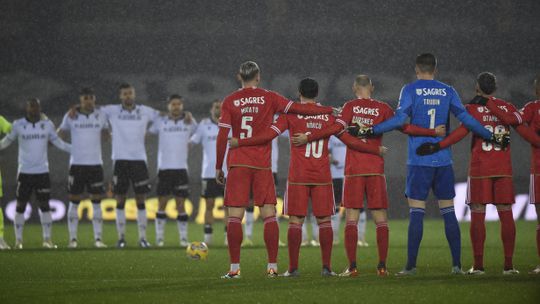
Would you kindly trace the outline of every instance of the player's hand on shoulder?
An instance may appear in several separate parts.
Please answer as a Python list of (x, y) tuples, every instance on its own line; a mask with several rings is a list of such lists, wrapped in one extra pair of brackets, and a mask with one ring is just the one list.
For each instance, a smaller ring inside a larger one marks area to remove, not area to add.
[(239, 142), (238, 138), (233, 137), (228, 140), (229, 144), (229, 148), (232, 149), (239, 147)]
[(446, 126), (444, 125), (440, 125), (435, 127), (435, 133), (437, 137), (442, 137), (446, 136)]
[(416, 149), (416, 154), (421, 155), (419, 156), (424, 156), (433, 154), (439, 151), (440, 149), (440, 144), (438, 143), (425, 143), (421, 145)]
[(308, 140), (308, 135), (304, 133), (295, 133), (291, 138), (292, 143), (296, 146), (301, 146), (307, 144)]
[(499, 146), (503, 149), (506, 149), (510, 144), (510, 134), (509, 132), (505, 132), (503, 133), (499, 133), (497, 134), (493, 133), (491, 138), (489, 141)]
[(216, 169), (216, 182), (220, 185), (224, 185), (225, 183), (224, 172), (222, 170), (218, 169)]
[(341, 113), (343, 109), (343, 107), (333, 107), (332, 110), (333, 108), (333, 113), (331, 113), (335, 116), (339, 116)]
[(187, 124), (192, 124), (193, 122), (193, 116), (191, 112), (187, 111), (183, 112), (185, 113), (184, 119), (184, 123)]
[(70, 119), (74, 119), (77, 118), (78, 112), (79, 108), (80, 110), (80, 105), (76, 104), (77, 105), (72, 105), (68, 111), (67, 114)]

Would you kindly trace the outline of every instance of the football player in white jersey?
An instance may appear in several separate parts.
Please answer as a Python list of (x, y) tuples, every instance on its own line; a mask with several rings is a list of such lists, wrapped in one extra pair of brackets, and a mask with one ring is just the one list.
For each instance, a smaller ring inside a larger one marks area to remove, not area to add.
[(150, 191), (151, 187), (147, 165), (147, 158), (145, 146), (145, 137), (149, 123), (153, 121), (159, 116), (159, 112), (147, 106), (135, 104), (135, 90), (133, 86), (125, 83), (119, 86), (119, 97), (122, 104), (107, 105), (100, 108), (101, 112), (107, 115), (112, 134), (112, 159), (114, 163), (113, 190), (117, 201), (116, 218), (118, 237), (117, 247), (122, 248), (126, 247), (125, 234), (126, 219), (124, 206), (128, 189), (132, 185), (138, 210), (137, 217), (139, 240), (139, 246), (147, 249), (150, 245), (146, 238), (147, 216), (145, 206), (146, 194)]
[(93, 224), (95, 247), (102, 248), (108, 247), (102, 241), (102, 217), (101, 200), (105, 194), (101, 145), (102, 133), (108, 132), (108, 125), (106, 116), (99, 110), (95, 108), (96, 97), (92, 88), (82, 88), (79, 95), (80, 107), (78, 107), (76, 115), (72, 117), (67, 112), (57, 132), (60, 137), (65, 140), (69, 135), (72, 145), (68, 183), (68, 190), (70, 202), (67, 215), (69, 235), (69, 248), (77, 248), (78, 208), (80, 201), (84, 198), (83, 192), (89, 193), (93, 208), (92, 224)]
[(54, 124), (41, 113), (41, 106), (40, 101), (36, 98), (31, 98), (26, 103), (26, 116), (14, 122), (10, 133), (0, 141), (0, 150), (4, 149), (17, 139), (18, 143), (18, 181), (16, 194), (17, 198), (16, 213), (14, 221), (16, 242), (15, 249), (23, 249), (23, 228), (25, 220), (24, 215), (27, 204), (34, 192), (39, 206), (39, 214), (43, 231), (43, 248), (56, 248), (51, 239), (52, 222), (51, 211), (49, 203), (50, 193), (50, 185), (48, 155), (48, 143), (50, 142), (60, 149), (69, 153), (71, 150), (71, 145), (61, 140), (56, 134)]
[[(213, 227), (214, 220), (213, 211), (215, 204), (215, 199), (224, 195), (224, 187), (216, 182), (215, 177), (215, 172), (216, 152), (215, 154), (217, 136), (219, 129), (218, 124), (221, 113), (221, 101), (215, 100), (212, 104), (210, 111), (211, 116), (202, 120), (190, 140), (191, 144), (202, 144), (203, 151), (202, 168), (201, 172), (202, 182), (202, 186), (201, 197), (205, 199), (206, 204), (204, 221), (204, 241), (207, 245), (212, 243)], [(225, 167), (224, 172), (225, 177), (227, 173)]]
[(159, 204), (155, 222), (157, 246), (161, 247), (164, 246), (164, 232), (167, 217), (165, 211), (166, 206), (171, 196), (174, 196), (178, 213), (177, 220), (177, 224), (180, 240), (180, 246), (185, 247), (189, 246), (188, 237), (188, 216), (185, 210), (184, 205), (185, 200), (189, 195), (188, 161), (189, 141), (190, 138), (196, 130), (197, 124), (189, 112), (183, 112), (184, 104), (183, 99), (180, 95), (174, 94), (168, 97), (168, 114), (156, 117), (148, 131), (153, 134), (157, 134), (159, 138), (158, 151), (158, 182), (156, 191), (158, 196)]
[(335, 205), (335, 213), (332, 217), (332, 223), (334, 234), (334, 244), (339, 244), (339, 230), (341, 218), (341, 214), (339, 213), (342, 200), (342, 189), (343, 187), (344, 171), (347, 146), (336, 137), (332, 136), (329, 141), (329, 151), (331, 154), (331, 172), (333, 181), (334, 197)]

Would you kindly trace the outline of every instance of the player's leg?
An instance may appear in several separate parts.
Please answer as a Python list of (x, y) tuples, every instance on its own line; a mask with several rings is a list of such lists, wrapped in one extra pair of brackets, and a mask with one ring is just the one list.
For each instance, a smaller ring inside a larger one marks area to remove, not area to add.
[(361, 209), (359, 218), (358, 223), (358, 243), (357, 241), (358, 246), (363, 247), (368, 247), (369, 245), (366, 241), (367, 218), (367, 213), (365, 209)]
[[(213, 179), (204, 179), (202, 185), (202, 195), (205, 199), (206, 207), (205, 212), (204, 239), (205, 243), (210, 244), (212, 243), (213, 228), (213, 224), (215, 220), (213, 213), (215, 206), (215, 199), (218, 197), (223, 197), (223, 187), (217, 184), (217, 182)], [(226, 215), (225, 218), (226, 221)]]
[(331, 258), (333, 243), (333, 231), (331, 223), (331, 217), (335, 212), (335, 206), (333, 189), (333, 185), (331, 183), (330, 185), (310, 186), (310, 196), (312, 204), (313, 213), (317, 220), (319, 233), (319, 239), (321, 251), (322, 263), (322, 276), (335, 276), (336, 274), (332, 271), (331, 262)]
[(366, 177), (360, 176), (349, 177), (347, 176), (344, 181), (343, 192), (343, 205), (346, 209), (345, 216), (346, 221), (344, 235), (344, 243), (348, 261), (348, 267), (339, 276), (358, 276), (357, 265), (357, 254), (358, 232), (358, 223), (361, 211), (364, 206), (364, 199), (366, 187)]
[(172, 194), (172, 188), (173, 188), (171, 180), (167, 175), (168, 170), (159, 170), (158, 175), (158, 181), (156, 189), (156, 193), (158, 196), (158, 210), (156, 214), (155, 224), (156, 240), (156, 244), (159, 248), (164, 246), (165, 229), (167, 218), (166, 212), (165, 212), (167, 204)]
[(177, 220), (177, 226), (179, 234), (180, 244), (181, 247), (186, 247), (189, 245), (188, 238), (188, 223), (189, 217), (185, 209), (185, 199), (190, 196), (189, 189), (189, 180), (187, 170), (183, 169), (181, 170), (174, 170), (175, 177), (173, 180), (175, 181), (174, 186), (174, 192), (176, 205), (178, 213)]
[[(536, 238), (537, 253), (540, 261), (540, 196), (535, 194), (540, 192), (540, 175), (532, 174), (530, 175), (529, 196), (529, 200), (530, 204), (534, 204), (536, 212), (537, 217)], [(530, 274), (540, 274), (540, 262), (535, 268), (528, 273)]]
[(241, 167), (231, 167), (228, 173), (225, 190), (224, 203), (227, 209), (227, 240), (230, 263), (230, 267), (229, 272), (221, 277), (227, 279), (240, 277), (240, 259), (241, 245), (243, 237), (242, 224), (242, 220), (244, 216), (245, 209), (249, 204), (249, 198), (251, 189), (251, 185), (253, 181), (253, 169)]
[(309, 213), (309, 220), (311, 225), (312, 239), (309, 244), (314, 247), (319, 247), (320, 245), (319, 227), (317, 222), (317, 218), (315, 217), (313, 213), (312, 206), (310, 206)]
[(81, 166), (73, 165), (69, 168), (68, 185), (68, 192), (69, 204), (67, 214), (67, 220), (69, 237), (69, 241), (68, 248), (77, 248), (77, 232), (79, 220), (78, 211), (79, 204), (82, 199), (82, 195), (86, 182), (86, 177), (89, 172), (84, 172), (84, 170)]
[(276, 216), (276, 203), (277, 203), (275, 187), (272, 172), (269, 170), (257, 170), (254, 172), (253, 187), (252, 185), (253, 201), (254, 205), (259, 207), (263, 219), (264, 229), (263, 234), (268, 256), (267, 273), (268, 277), (273, 277), (277, 276), (277, 259), (279, 244), (279, 228)]
[(4, 217), (1, 204), (3, 195), (2, 183), (2, 179), (1, 172), (0, 173), (0, 250), (6, 250), (11, 249), (9, 245), (5, 242), (4, 237)]
[(289, 265), (287, 272), (284, 273), (283, 276), (298, 276), (299, 274), (298, 270), (299, 266), (299, 254), (302, 241), (302, 229), (307, 213), (309, 197), (309, 191), (306, 185), (287, 184), (284, 200), (284, 214), (289, 215), (289, 222), (287, 234)]
[[(539, 259), (540, 257), (540, 204), (536, 202), (535, 207), (537, 217), (537, 221), (538, 221), (536, 229), (536, 238), (537, 252)], [(540, 262), (539, 265), (534, 269), (529, 273), (536, 274), (540, 274)]]
[(342, 202), (343, 178), (334, 178), (333, 181), (334, 194), (335, 208), (335, 213), (332, 217), (332, 225), (334, 233), (334, 237), (333, 237), (335, 245), (339, 244), (339, 235), (341, 219), (340, 209)]
[(474, 262), (473, 266), (467, 273), (471, 275), (480, 275), (484, 274), (484, 265), (483, 261), (484, 255), (484, 245), (486, 237), (485, 216), (486, 208), (486, 204), (493, 202), (493, 184), (491, 178), (472, 178), (468, 177), (468, 184), (466, 202), (469, 206), (471, 214), (470, 233)]
[(253, 246), (253, 237), (254, 215), (254, 208), (253, 204), (250, 204), (250, 206), (246, 208), (245, 219), (244, 231), (245, 235), (242, 245), (244, 247), (249, 246)]
[(116, 225), (118, 237), (117, 248), (124, 248), (126, 245), (125, 237), (126, 221), (125, 209), (126, 195), (129, 188), (129, 176), (128, 172), (129, 168), (126, 161), (122, 160), (119, 160), (114, 162), (113, 185), (113, 192), (115, 196), (116, 202)]
[(91, 168), (91, 172), (89, 180), (89, 186), (88, 190), (92, 204), (93, 212), (92, 222), (94, 237), (94, 246), (97, 248), (106, 248), (107, 246), (102, 242), (103, 218), (101, 205), (101, 201), (105, 194), (104, 180), (103, 171), (103, 167), (100, 165), (96, 165)]
[(130, 161), (129, 166), (130, 170), (128, 171), (130, 175), (129, 177), (133, 184), (133, 186), (137, 208), (137, 221), (139, 240), (139, 246), (143, 248), (149, 248), (150, 244), (147, 240), (146, 236), (147, 222), (147, 216), (145, 202), (147, 193), (150, 192), (151, 188), (147, 166), (144, 161)]
[(50, 197), (50, 180), (48, 172), (43, 174), (37, 174), (32, 177), (35, 179), (35, 185), (36, 199), (38, 203), (40, 219), (42, 227), (43, 237), (43, 247), (49, 249), (58, 248), (52, 241), (52, 218), (51, 211), (49, 203)]
[(29, 202), (33, 190), (33, 186), (31, 183), (30, 175), (19, 173), (17, 178), (17, 182), (16, 197), (17, 197), (16, 210), (14, 221), (14, 229), (16, 242), (15, 249), (23, 249), (23, 232), (25, 220), (24, 215), (27, 203)]
[(502, 177), (494, 179), (494, 185), (493, 189), (494, 193), (494, 201), (497, 208), (501, 226), (500, 230), (504, 253), (504, 265), (503, 274), (510, 275), (519, 273), (519, 270), (514, 269), (513, 262), (513, 257), (515, 245), (516, 233), (515, 221), (513, 217), (512, 206), (515, 202), (515, 198), (512, 179), (511, 177)]
[(461, 234), (459, 224), (455, 212), (453, 199), (455, 196), (455, 183), (454, 174), (452, 166), (445, 166), (443, 167), (437, 167), (435, 171), (433, 191), (439, 202), (439, 206), (440, 212), (444, 220), (445, 229), (445, 233), (450, 249), (452, 257), (452, 274), (465, 274), (461, 269)]

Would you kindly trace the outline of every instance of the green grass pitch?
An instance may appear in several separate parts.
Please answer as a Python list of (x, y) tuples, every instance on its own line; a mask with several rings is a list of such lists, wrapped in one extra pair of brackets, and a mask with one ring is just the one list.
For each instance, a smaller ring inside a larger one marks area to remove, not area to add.
[[(413, 303), (540, 303), (540, 277), (527, 274), (539, 261), (535, 243), (536, 222), (517, 222), (517, 239), (514, 265), (522, 274), (509, 277), (501, 275), (503, 258), (498, 222), (487, 223), (487, 234), (485, 263), (487, 275), (478, 277), (450, 276), (450, 256), (441, 220), (426, 220), (424, 228), (424, 236), (419, 256), (417, 276), (404, 278), (391, 277), (381, 278), (376, 276), (377, 255), (374, 228), (369, 222), (367, 237), (370, 247), (358, 249), (359, 278), (320, 278), (320, 252), (318, 248), (307, 247), (301, 249), (300, 267), (301, 278), (265, 278), (266, 254), (262, 239), (262, 225), (259, 221), (254, 228), (255, 247), (242, 249), (242, 279), (225, 281), (218, 278), (228, 270), (227, 248), (223, 246), (223, 224), (216, 224), (214, 230), (214, 246), (210, 247), (208, 261), (194, 261), (186, 258), (184, 249), (177, 248), (178, 240), (175, 222), (169, 221), (166, 233), (168, 248), (139, 249), (136, 245), (136, 225), (129, 223), (127, 234), (128, 248), (121, 250), (115, 249), (116, 234), (114, 223), (106, 223), (104, 229), (104, 241), (113, 248), (101, 250), (92, 248), (92, 227), (88, 222), (79, 226), (79, 250), (67, 250), (67, 224), (56, 224), (53, 228), (53, 237), (60, 248), (56, 250), (41, 250), (41, 226), (28, 224), (25, 228), (25, 250), (0, 252), (0, 303), (220, 303)], [(406, 258), (407, 221), (395, 220), (390, 222), (390, 249), (388, 261), (389, 270), (394, 273), (402, 268)], [(467, 269), (472, 263), (468, 224), (462, 222), (463, 268)], [(347, 263), (342, 242), (334, 247), (332, 261), (335, 272), (343, 270)], [(190, 227), (190, 240), (202, 240), (202, 226), (193, 224)], [(288, 260), (286, 248), (279, 248), (280, 271), (286, 270)], [(6, 240), (13, 245), (13, 230), (9, 225), (6, 229)], [(281, 239), (286, 241), (286, 222), (281, 222)], [(153, 222), (149, 222), (149, 240), (154, 241)]]

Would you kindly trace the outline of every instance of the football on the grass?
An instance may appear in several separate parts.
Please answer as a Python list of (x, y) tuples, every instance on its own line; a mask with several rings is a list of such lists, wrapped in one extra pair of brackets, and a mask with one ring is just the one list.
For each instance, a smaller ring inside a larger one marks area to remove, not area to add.
[(208, 249), (207, 245), (203, 242), (193, 242), (189, 244), (189, 245), (186, 249), (187, 258), (188, 257), (194, 260), (206, 260), (208, 255)]

